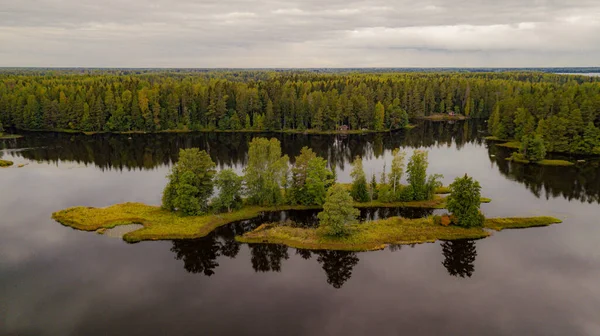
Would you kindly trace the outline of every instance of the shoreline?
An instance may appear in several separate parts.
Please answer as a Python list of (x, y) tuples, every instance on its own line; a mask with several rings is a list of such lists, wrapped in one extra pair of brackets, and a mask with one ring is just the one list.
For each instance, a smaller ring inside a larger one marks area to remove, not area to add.
[(495, 218), (486, 219), (483, 228), (463, 228), (455, 226), (443, 226), (435, 224), (432, 216), (427, 218), (409, 219), (394, 217), (353, 225), (349, 227), (351, 233), (347, 236), (335, 237), (320, 235), (318, 229), (312, 228), (298, 228), (276, 224), (264, 224), (252, 231), (235, 237), (236, 241), (243, 243), (282, 244), (292, 248), (328, 250), (361, 251), (370, 251), (381, 250), (391, 244), (400, 245), (431, 243), (441, 240), (482, 239), (491, 236), (490, 232), (485, 229), (500, 231), (506, 229), (518, 229), (547, 226), (563, 222), (559, 219), (551, 217), (533, 217)]
[[(84, 231), (97, 231), (102, 228), (107, 229), (120, 225), (135, 224), (141, 224), (145, 227), (126, 234), (122, 238), (128, 242), (137, 242), (145, 240), (161, 240), (199, 238), (206, 236), (218, 227), (235, 222), (254, 218), (265, 212), (273, 212), (291, 210), (321, 210), (323, 206), (284, 205), (268, 207), (256, 206), (245, 206), (239, 210), (228, 213), (212, 214), (184, 217), (172, 212), (162, 209), (158, 206), (147, 205), (142, 203), (121, 203), (102, 208), (87, 207), (81, 206), (68, 208), (51, 214), (53, 219), (65, 226)], [(434, 200), (386, 203), (378, 202), (354, 203), (355, 208), (369, 208), (402, 207), (437, 209), (444, 209), (446, 204), (445, 198), (436, 195)], [(489, 203), (490, 199), (482, 198), (482, 203)]]
[[(250, 129), (230, 130), (208, 129), (200, 129), (196, 130), (184, 129), (180, 130), (176, 129), (172, 130), (148, 131), (88, 131), (65, 129), (45, 129), (41, 130), (35, 129), (19, 129), (28, 132), (36, 132), (61, 133), (72, 134), (95, 135), (104, 134), (121, 135), (144, 134), (159, 134), (180, 133), (184, 134), (191, 133), (270, 133), (314, 135), (346, 135), (380, 133), (387, 133), (405, 130), (409, 130), (418, 126), (410, 123), (407, 127), (396, 129), (374, 130), (363, 129), (359, 130), (348, 130), (344, 131), (338, 130), (318, 130), (314, 129), (300, 130), (294, 129), (272, 130), (260, 130)], [(19, 135), (15, 138), (23, 137)]]

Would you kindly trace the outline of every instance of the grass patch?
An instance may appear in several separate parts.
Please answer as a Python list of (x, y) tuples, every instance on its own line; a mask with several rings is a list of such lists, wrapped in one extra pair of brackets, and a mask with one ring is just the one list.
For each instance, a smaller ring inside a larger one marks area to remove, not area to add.
[[(147, 205), (140, 203), (124, 203), (103, 208), (83, 207), (74, 207), (53, 213), (52, 218), (62, 224), (79, 230), (90, 231), (96, 231), (102, 228), (112, 228), (119, 225), (136, 224), (142, 224), (144, 228), (125, 234), (123, 239), (129, 242), (136, 242), (144, 240), (158, 240), (196, 238), (204, 237), (218, 227), (234, 222), (254, 218), (265, 212), (292, 210), (320, 210), (320, 206), (285, 205), (271, 207), (247, 206), (237, 211), (227, 213), (185, 217), (162, 209), (160, 207)], [(358, 208), (402, 207), (443, 209), (446, 205), (445, 197), (436, 196), (433, 200), (406, 202), (385, 203), (377, 201), (362, 203), (355, 202), (354, 206)], [(491, 201), (482, 197), (482, 202)]]
[[(410, 244), (434, 242), (438, 240), (479, 239), (488, 237), (490, 233), (482, 228), (473, 228), (467, 229), (454, 226), (447, 227), (435, 224), (432, 218), (408, 219), (397, 217), (381, 220), (351, 226), (349, 235), (342, 237), (335, 237), (320, 235), (318, 229), (310, 228), (299, 228), (274, 224), (264, 224), (253, 231), (236, 237), (237, 241), (244, 243), (262, 243), (283, 244), (294, 248), (357, 251), (367, 251), (383, 249), (389, 244)], [(543, 226), (561, 222), (560, 220), (550, 217), (535, 217), (531, 218), (506, 218), (486, 219), (485, 227), (499, 231), (503, 229)]]
[(485, 139), (485, 140), (501, 142), (506, 142), (509, 140), (498, 138), (500, 137), (492, 136), (487, 136), (483, 138)]
[(513, 218), (492, 218), (486, 219), (485, 223), (485, 227), (493, 230), (500, 231), (506, 229), (513, 229), (535, 227), (548, 226), (552, 224), (562, 223), (562, 220), (552, 217), (535, 217), (523, 218), (515, 217)]
[(508, 157), (510, 158), (506, 158), (506, 160), (514, 162), (527, 164), (532, 163), (540, 165), (553, 166), (572, 166), (576, 164), (574, 163), (569, 161), (563, 160), (553, 160), (545, 159), (540, 161), (534, 162), (528, 160), (515, 157)]
[(13, 165), (13, 162), (11, 161), (5, 160), (1, 160), (0, 158), (0, 167), (8, 167)]
[(569, 161), (563, 160), (551, 160), (545, 159), (537, 162), (536, 163), (541, 165), (556, 166), (571, 166), (576, 164)]
[(517, 141), (511, 141), (501, 144), (496, 145), (499, 146), (514, 149), (520, 149), (521, 147), (521, 142)]
[(12, 134), (4, 134), (0, 133), (0, 140), (6, 140), (22, 138), (24, 136)]
[(202, 216), (182, 217), (175, 213), (164, 210), (159, 207), (147, 205), (140, 203), (123, 203), (104, 208), (80, 207), (74, 207), (53, 213), (52, 218), (62, 224), (77, 229), (87, 231), (95, 231), (102, 228), (112, 228), (119, 225), (134, 224), (142, 224), (143, 228), (126, 234), (122, 238), (129, 242), (136, 242), (144, 240), (158, 240), (196, 238), (204, 237), (218, 227), (232, 222), (254, 218), (263, 212), (270, 211), (293, 210), (311, 209), (311, 207), (299, 206), (292, 206), (268, 207), (249, 206), (231, 213), (211, 214)]

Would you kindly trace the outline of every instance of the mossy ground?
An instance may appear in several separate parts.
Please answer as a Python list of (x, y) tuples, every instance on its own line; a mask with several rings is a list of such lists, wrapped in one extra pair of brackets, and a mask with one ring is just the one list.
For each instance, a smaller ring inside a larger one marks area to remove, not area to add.
[[(271, 224), (265, 224), (253, 231), (237, 237), (237, 241), (245, 243), (264, 243), (283, 244), (295, 248), (358, 251), (365, 251), (382, 249), (389, 244), (409, 244), (433, 242), (438, 240), (477, 239), (488, 237), (490, 233), (482, 228), (471, 228), (467, 229), (454, 226), (447, 226), (436, 225), (431, 217), (418, 219), (406, 219), (397, 217), (350, 226), (350, 234), (342, 237), (333, 237), (320, 234), (319, 229), (309, 228), (300, 228)], [(499, 231), (503, 229), (520, 228), (543, 226), (561, 222), (560, 220), (550, 217), (534, 217), (532, 218), (504, 218), (486, 219), (484, 227)]]
[[(212, 214), (201, 216), (182, 217), (175, 213), (164, 210), (159, 207), (147, 205), (140, 203), (124, 203), (103, 208), (81, 207), (75, 207), (56, 212), (51, 217), (64, 225), (72, 227), (76, 229), (88, 231), (95, 231), (102, 228), (111, 228), (116, 226), (135, 223), (144, 225), (144, 228), (128, 233), (123, 237), (126, 241), (133, 242), (145, 240), (156, 240), (198, 238), (205, 236), (220, 226), (237, 221), (250, 219), (258, 216), (263, 212), (290, 210), (318, 210), (322, 208), (318, 206), (286, 205), (272, 207), (246, 206), (239, 210), (230, 213)], [(437, 196), (434, 200), (407, 202), (384, 203), (377, 201), (362, 203), (353, 203), (356, 208), (396, 207), (410, 207), (443, 209), (446, 205), (445, 198)], [(488, 202), (491, 200), (482, 198), (482, 202)]]
[(13, 162), (11, 161), (5, 160), (1, 160), (0, 158), (0, 167), (8, 167), (13, 165)]

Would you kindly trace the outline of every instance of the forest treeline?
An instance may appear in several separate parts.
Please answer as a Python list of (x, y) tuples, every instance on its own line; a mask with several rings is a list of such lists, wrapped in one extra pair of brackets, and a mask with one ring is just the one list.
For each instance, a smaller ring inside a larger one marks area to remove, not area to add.
[(489, 131), (499, 138), (520, 140), (524, 135), (540, 134), (549, 152), (600, 153), (600, 77), (569, 76), (529, 72), (466, 73), (359, 73), (322, 74), (311, 72), (237, 71), (191, 72), (168, 70), (162, 71), (94, 71), (78, 73), (57, 71), (44, 72), (0, 72), (0, 122), (6, 127), (36, 130), (71, 130), (97, 132), (157, 131), (174, 130), (336, 130), (340, 128), (377, 130), (402, 129), (411, 118), (451, 112), (475, 118), (489, 118)]

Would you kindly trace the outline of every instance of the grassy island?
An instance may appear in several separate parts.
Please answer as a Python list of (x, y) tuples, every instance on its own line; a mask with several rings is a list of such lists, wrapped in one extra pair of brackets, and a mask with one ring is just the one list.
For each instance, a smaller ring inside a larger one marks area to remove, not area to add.
[[(349, 234), (341, 237), (329, 236), (320, 234), (318, 229), (308, 228), (300, 228), (275, 224), (264, 224), (253, 231), (237, 237), (237, 241), (245, 243), (262, 243), (283, 244), (295, 248), (358, 251), (367, 251), (383, 249), (389, 244), (409, 244), (433, 242), (440, 240), (475, 239), (490, 237), (490, 232), (482, 228), (463, 228), (455, 226), (442, 226), (434, 223), (433, 217), (417, 219), (408, 219), (397, 217), (386, 219), (360, 224), (351, 225)], [(534, 217), (530, 218), (505, 218), (485, 219), (484, 228), (496, 230), (545, 226), (562, 222), (558, 219), (549, 217)]]
[[(228, 213), (210, 214), (199, 216), (181, 216), (176, 213), (165, 210), (157, 206), (153, 206), (140, 203), (122, 203), (103, 208), (83, 207), (75, 207), (56, 212), (52, 215), (53, 219), (66, 226), (85, 231), (96, 231), (100, 229), (112, 228), (119, 225), (141, 224), (145, 227), (127, 234), (122, 238), (129, 242), (136, 242), (146, 240), (160, 240), (197, 238), (204, 237), (218, 227), (234, 222), (254, 218), (265, 212), (292, 210), (318, 210), (323, 207), (317, 206), (286, 205), (268, 207), (254, 206), (246, 206), (239, 210)], [(354, 207), (361, 208), (396, 207), (430, 208), (443, 209), (446, 205), (445, 198), (437, 196), (434, 200), (386, 203), (377, 201), (363, 203), (355, 202)], [(482, 203), (491, 202), (488, 198), (481, 198)]]
[(13, 165), (13, 162), (11, 161), (5, 160), (1, 160), (0, 158), (0, 167), (8, 167)]
[(533, 163), (534, 164), (549, 166), (572, 166), (576, 164), (574, 163), (569, 161), (563, 160), (555, 160), (545, 159), (538, 161), (533, 161), (511, 157), (507, 158), (506, 159), (506, 160), (514, 162), (522, 163), (527, 164)]

